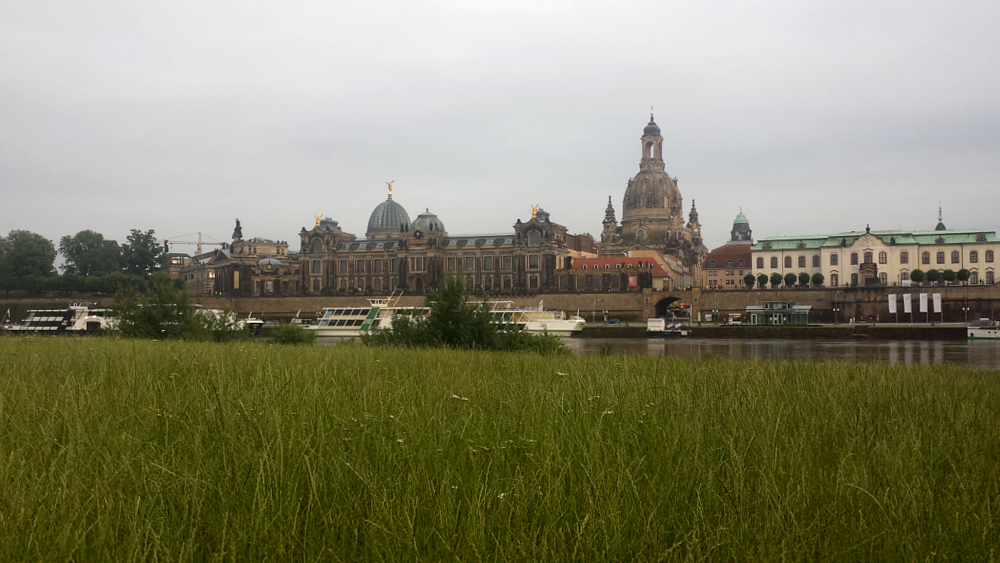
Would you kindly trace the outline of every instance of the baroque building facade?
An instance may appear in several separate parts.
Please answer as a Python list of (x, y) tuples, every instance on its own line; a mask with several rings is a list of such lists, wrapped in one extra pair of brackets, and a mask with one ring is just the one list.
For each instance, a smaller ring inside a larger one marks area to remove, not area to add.
[(595, 245), (588, 235), (568, 235), (566, 227), (551, 221), (549, 213), (535, 206), (528, 221), (516, 220), (512, 232), (497, 234), (450, 235), (441, 219), (427, 209), (412, 222), (403, 206), (393, 199), (391, 184), (387, 199), (376, 207), (370, 215), (364, 240), (342, 230), (338, 222), (328, 217), (317, 217), (314, 227), (300, 230), (301, 286), (306, 294), (384, 294), (397, 290), (420, 294), (434, 290), (450, 275), (462, 276), (469, 291), (495, 294), (559, 292), (560, 273), (570, 267), (572, 256), (581, 254), (581, 249), (591, 249)]
[(237, 297), (288, 296), (300, 293), (299, 261), (296, 253), (288, 251), (289, 243), (257, 237), (243, 239), (241, 223), (237, 218), (231, 242), (218, 249), (197, 255), (180, 270), (180, 277), (185, 282), (190, 293), (197, 296), (222, 295)]
[(939, 220), (935, 229), (930, 231), (872, 230), (844, 232), (835, 234), (797, 237), (770, 237), (761, 239), (751, 248), (754, 273), (768, 275), (793, 273), (822, 274), (825, 285), (831, 287), (886, 285), (910, 285), (913, 270), (969, 271), (969, 284), (993, 284), (997, 282), (996, 259), (1000, 249), (1000, 243), (994, 231), (970, 229), (946, 229), (939, 212)]
[(634, 250), (654, 250), (663, 254), (673, 256), (684, 265), (693, 280), (699, 280), (701, 264), (708, 252), (702, 241), (698, 213), (693, 199), (686, 225), (684, 220), (683, 200), (679, 191), (677, 178), (672, 177), (666, 172), (663, 157), (663, 136), (651, 113), (650, 120), (644, 129), (641, 138), (641, 150), (640, 169), (636, 176), (629, 180), (623, 199), (621, 223), (617, 221), (614, 207), (610, 197), (605, 212), (599, 252), (601, 256), (630, 256)]
[(752, 232), (749, 222), (741, 209), (734, 221), (730, 240), (723, 245), (709, 252), (702, 265), (702, 272), (701, 284), (704, 289), (717, 290), (744, 289), (746, 286), (744, 277), (752, 271), (752, 259), (751, 255), (752, 239)]

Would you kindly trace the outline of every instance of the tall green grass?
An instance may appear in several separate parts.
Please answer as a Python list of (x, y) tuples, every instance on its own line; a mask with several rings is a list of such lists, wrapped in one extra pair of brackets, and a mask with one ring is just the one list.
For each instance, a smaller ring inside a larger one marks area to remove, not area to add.
[(63, 561), (564, 561), (995, 561), (1000, 537), (1000, 403), (998, 374), (955, 367), (894, 367), (877, 364), (808, 364), (677, 360), (648, 357), (549, 356), (336, 346), (318, 347), (138, 341), (91, 338), (0, 338), (0, 559)]

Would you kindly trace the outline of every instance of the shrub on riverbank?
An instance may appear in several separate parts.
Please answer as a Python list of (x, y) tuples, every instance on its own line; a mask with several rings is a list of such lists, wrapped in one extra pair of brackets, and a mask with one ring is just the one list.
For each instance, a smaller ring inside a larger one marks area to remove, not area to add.
[(415, 318), (402, 315), (394, 317), (391, 329), (373, 331), (362, 335), (362, 341), (368, 346), (427, 347), (505, 351), (519, 351), (546, 354), (568, 352), (556, 335), (536, 334), (525, 331), (514, 325), (505, 326), (494, 323), (490, 305), (484, 301), (471, 301), (464, 295), (464, 281), (459, 277), (448, 277), (440, 293), (427, 297), (426, 305), (430, 312), (426, 317)]
[(444, 350), (373, 349), (359, 346), (290, 347), (82, 338), (3, 338), (0, 346), (0, 561), (41, 560), (108, 561), (592, 560), (876, 561), (987, 560), (1000, 541), (1000, 405), (997, 372), (941, 367), (674, 360), (654, 357), (549, 356)]
[(291, 324), (281, 324), (271, 329), (271, 341), (278, 344), (312, 344), (316, 339), (316, 332), (304, 329), (300, 326)]

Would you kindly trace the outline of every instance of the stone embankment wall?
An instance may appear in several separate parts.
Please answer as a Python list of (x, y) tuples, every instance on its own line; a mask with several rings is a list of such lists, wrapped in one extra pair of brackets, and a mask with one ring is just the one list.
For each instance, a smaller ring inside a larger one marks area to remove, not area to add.
[[(914, 311), (911, 322), (942, 322), (941, 315), (917, 313), (919, 293), (942, 293), (944, 322), (962, 322), (980, 317), (995, 319), (1000, 315), (1000, 284), (989, 286), (949, 286), (818, 289), (702, 291), (674, 292), (547, 294), (496, 298), (512, 301), (515, 306), (536, 306), (543, 301), (545, 309), (558, 309), (581, 314), (588, 321), (603, 321), (605, 316), (623, 321), (640, 321), (654, 315), (656, 304), (666, 298), (692, 304), (695, 313), (742, 313), (747, 305), (757, 305), (767, 301), (791, 301), (798, 305), (812, 305), (811, 321), (830, 323), (877, 316), (882, 323), (895, 321), (896, 317), (888, 313), (888, 294), (912, 294)], [(299, 314), (303, 318), (313, 318), (322, 307), (363, 307), (369, 305), (367, 296), (335, 297), (233, 298), (216, 297), (198, 298), (199, 303), (207, 308), (230, 309), (244, 314), (253, 313), (266, 319), (287, 319)], [(0, 316), (10, 307), (12, 318), (16, 321), (23, 319), (28, 309), (65, 308), (72, 298), (0, 299)], [(404, 296), (398, 303), (403, 306), (418, 306), (424, 303), (424, 296)], [(113, 304), (113, 298), (92, 298), (80, 297), (75, 300), (97, 301), (102, 307)], [(910, 315), (902, 313), (902, 297), (899, 297), (899, 323), (911, 323)]]

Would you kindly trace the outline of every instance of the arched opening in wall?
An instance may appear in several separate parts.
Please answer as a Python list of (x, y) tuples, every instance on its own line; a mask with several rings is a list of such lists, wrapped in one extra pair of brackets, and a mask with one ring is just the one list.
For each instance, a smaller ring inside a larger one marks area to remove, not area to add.
[(648, 141), (645, 148), (645, 158), (650, 159), (654, 159), (654, 143)]
[(667, 315), (667, 310), (670, 305), (679, 300), (678, 298), (674, 297), (668, 297), (662, 299), (656, 303), (655, 308), (655, 316), (659, 318)]
[(311, 246), (311, 253), (318, 254), (322, 253), (323, 249), (323, 244), (322, 240), (317, 238), (312, 241)]
[(528, 247), (535, 247), (540, 246), (541, 242), (541, 234), (537, 231), (533, 230), (528, 233)]
[(419, 294), (423, 293), (424, 291), (424, 284), (423, 279), (419, 277), (415, 279), (415, 292)]

